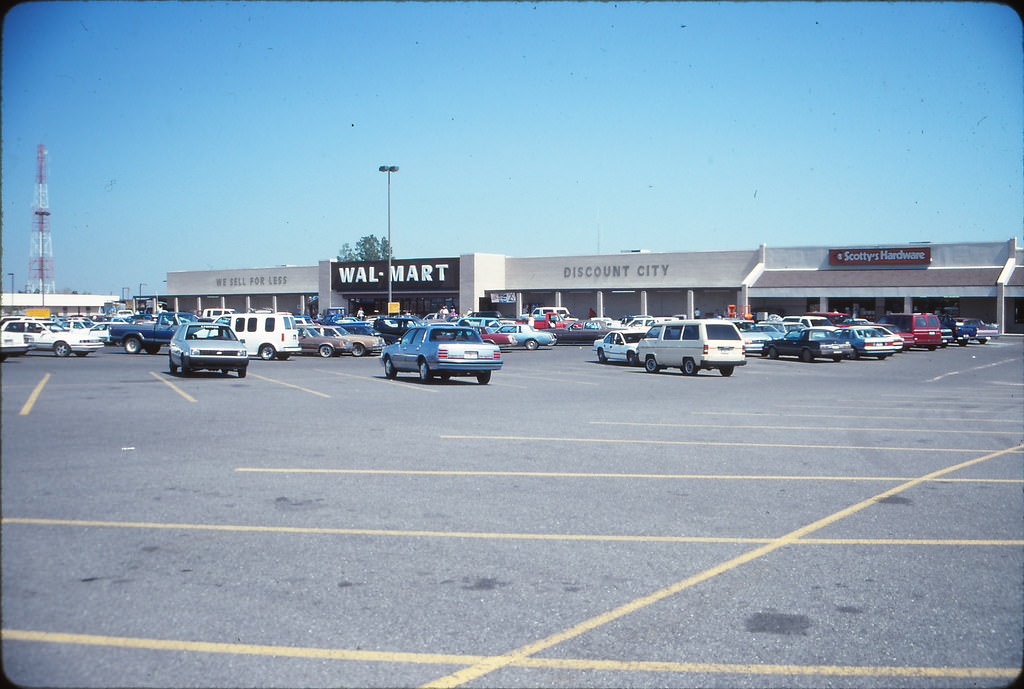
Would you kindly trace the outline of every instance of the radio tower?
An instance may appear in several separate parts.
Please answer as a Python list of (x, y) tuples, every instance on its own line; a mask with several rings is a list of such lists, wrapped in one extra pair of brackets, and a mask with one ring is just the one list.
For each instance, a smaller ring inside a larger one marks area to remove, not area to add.
[(32, 242), (29, 267), (30, 285), (38, 288), (40, 294), (55, 293), (55, 284), (53, 276), (53, 265), (48, 198), (46, 166), (47, 151), (44, 145), (40, 144), (37, 149), (37, 169)]

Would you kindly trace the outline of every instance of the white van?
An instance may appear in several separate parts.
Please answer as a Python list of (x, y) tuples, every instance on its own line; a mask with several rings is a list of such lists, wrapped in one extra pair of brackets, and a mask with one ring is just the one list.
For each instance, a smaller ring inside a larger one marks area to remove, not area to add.
[(257, 356), (264, 360), (278, 359), (287, 360), (291, 354), (301, 352), (296, 324), (292, 315), (288, 313), (249, 313), (224, 316), (218, 322), (227, 322), (234, 331), (241, 342), (245, 344), (249, 356)]
[(649, 373), (655, 373), (666, 367), (678, 367), (687, 375), (696, 375), (700, 369), (718, 369), (723, 376), (731, 376), (736, 366), (746, 365), (745, 343), (739, 331), (732, 322), (720, 319), (702, 319), (673, 321), (652, 326), (637, 346), (637, 358)]
[(232, 315), (236, 313), (236, 310), (232, 308), (207, 308), (202, 310), (201, 320), (206, 321), (213, 321), (222, 316), (227, 315)]
[(782, 319), (783, 324), (797, 324), (806, 327), (834, 327), (832, 322), (828, 318), (821, 316), (787, 316)]
[(539, 319), (544, 318), (546, 314), (553, 313), (558, 315), (563, 319), (571, 318), (569, 311), (567, 308), (559, 306), (544, 306), (534, 308), (530, 313), (531, 316)]

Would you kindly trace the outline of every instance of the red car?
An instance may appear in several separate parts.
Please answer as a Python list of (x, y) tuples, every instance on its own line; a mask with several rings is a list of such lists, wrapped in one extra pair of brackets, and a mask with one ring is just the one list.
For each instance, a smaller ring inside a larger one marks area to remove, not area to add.
[(503, 347), (511, 347), (516, 346), (518, 342), (514, 334), (496, 332), (485, 327), (477, 327), (476, 329), (480, 334), (482, 340)]

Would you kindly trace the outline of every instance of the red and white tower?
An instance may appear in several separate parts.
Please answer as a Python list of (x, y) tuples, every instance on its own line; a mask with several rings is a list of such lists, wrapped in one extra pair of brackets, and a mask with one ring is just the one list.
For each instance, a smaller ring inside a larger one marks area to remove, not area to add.
[(30, 255), (29, 278), (29, 290), (38, 289), (40, 294), (55, 293), (55, 284), (53, 274), (53, 264), (47, 184), (46, 161), (47, 151), (44, 145), (40, 144), (37, 149), (37, 168), (33, 226), (33, 235)]

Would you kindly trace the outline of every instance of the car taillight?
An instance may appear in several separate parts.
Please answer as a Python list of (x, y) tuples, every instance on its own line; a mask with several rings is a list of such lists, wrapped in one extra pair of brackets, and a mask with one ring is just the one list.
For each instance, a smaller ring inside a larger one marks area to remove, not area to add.
[(448, 352), (447, 348), (443, 347), (439, 347), (437, 354), (438, 359), (448, 359)]
[(498, 360), (502, 359), (501, 358), (501, 354), (500, 350), (496, 348), (493, 353), (493, 359)]
[(709, 354), (709, 346), (706, 342), (703, 346), (703, 355), (706, 356)]

